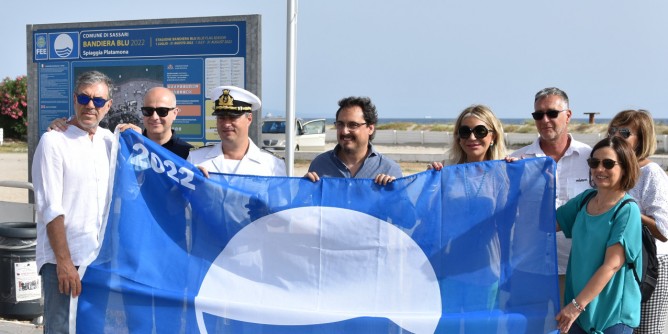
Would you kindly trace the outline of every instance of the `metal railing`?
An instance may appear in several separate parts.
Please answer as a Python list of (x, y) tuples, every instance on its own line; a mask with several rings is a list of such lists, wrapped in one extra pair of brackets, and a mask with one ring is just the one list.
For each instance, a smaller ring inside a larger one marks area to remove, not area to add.
[[(0, 223), (7, 222), (34, 222), (35, 215), (34, 210), (34, 204), (30, 203), (21, 203), (4, 201), (0, 201)], [(0, 180), (0, 187), (4, 187), (26, 189), (30, 191), (34, 191), (32, 183), (21, 181), (16, 181)]]

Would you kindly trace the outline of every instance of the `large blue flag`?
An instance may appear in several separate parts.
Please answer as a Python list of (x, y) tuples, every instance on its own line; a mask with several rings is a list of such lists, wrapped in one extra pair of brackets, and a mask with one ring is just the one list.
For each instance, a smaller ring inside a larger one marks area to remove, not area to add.
[(496, 161), (458, 165), (401, 178), (384, 187), (369, 180), (326, 178), (314, 183), (304, 178), (262, 177), (213, 174), (206, 180), (194, 166), (131, 130), (121, 133), (115, 156), (113, 187), (101, 248), (91, 264), (83, 268), (83, 293), (73, 304), (77, 306), (74, 325), (79, 333), (513, 333), (556, 333), (554, 317), (560, 308), (555, 250), (554, 161), (550, 159), (527, 159), (511, 163)]

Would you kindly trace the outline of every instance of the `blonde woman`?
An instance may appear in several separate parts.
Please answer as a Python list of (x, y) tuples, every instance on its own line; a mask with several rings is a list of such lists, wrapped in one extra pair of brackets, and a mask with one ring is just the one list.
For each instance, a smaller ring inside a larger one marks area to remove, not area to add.
[[(456, 121), (453, 136), (453, 141), (450, 153), (450, 164), (458, 164), (503, 159), (506, 155), (506, 150), (504, 142), (504, 135), (501, 123), (488, 106), (478, 104), (470, 106), (462, 111)], [(443, 167), (444, 162), (432, 162), (428, 168), (439, 170)]]
[[(451, 150), (450, 164), (454, 165), (455, 174), (466, 180), (466, 187), (450, 187), (444, 190), (444, 196), (450, 198), (456, 210), (451, 210), (448, 214), (448, 219), (452, 222), (470, 221), (468, 224), (453, 223), (443, 237), (446, 245), (436, 256), (443, 263), (455, 263), (466, 256), (467, 261), (455, 269), (447, 270), (448, 274), (438, 277), (442, 291), (449, 293), (449, 298), (445, 298), (442, 305), (444, 313), (488, 312), (496, 308), (499, 302), (498, 296), (501, 267), (501, 254), (499, 230), (495, 216), (498, 209), (504, 207), (507, 195), (504, 191), (497, 190), (502, 186), (497, 182), (498, 176), (487, 176), (501, 171), (487, 165), (470, 163), (502, 159), (506, 156), (503, 131), (501, 124), (489, 107), (482, 105), (472, 105), (461, 112), (455, 123), (454, 138)], [(477, 319), (461, 321), (465, 333), (478, 333), (489, 332), (498, 325), (491, 319)], [(475, 242), (461, 244), (461, 235), (476, 235)], [(434, 162), (429, 165), (429, 169), (442, 170), (444, 162)], [(445, 330), (449, 332), (459, 332), (460, 328), (456, 327)], [(470, 211), (476, 211), (477, 217), (473, 216)], [(472, 203), (477, 203), (471, 208)]]

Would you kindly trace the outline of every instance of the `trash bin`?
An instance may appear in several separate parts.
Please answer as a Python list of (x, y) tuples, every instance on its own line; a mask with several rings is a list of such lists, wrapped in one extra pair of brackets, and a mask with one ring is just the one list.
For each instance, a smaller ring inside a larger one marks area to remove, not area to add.
[(36, 241), (36, 224), (32, 222), (1, 222), (0, 227), (0, 317), (22, 320), (31, 320), (41, 317), (43, 313), (43, 301), (41, 279), (38, 274), (35, 261)]

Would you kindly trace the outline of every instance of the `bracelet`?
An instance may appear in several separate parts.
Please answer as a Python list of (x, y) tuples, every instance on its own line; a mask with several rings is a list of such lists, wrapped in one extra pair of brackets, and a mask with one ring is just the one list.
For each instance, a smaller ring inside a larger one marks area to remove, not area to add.
[(584, 312), (585, 310), (585, 308), (580, 305), (575, 299), (572, 299), (571, 304), (580, 312)]

